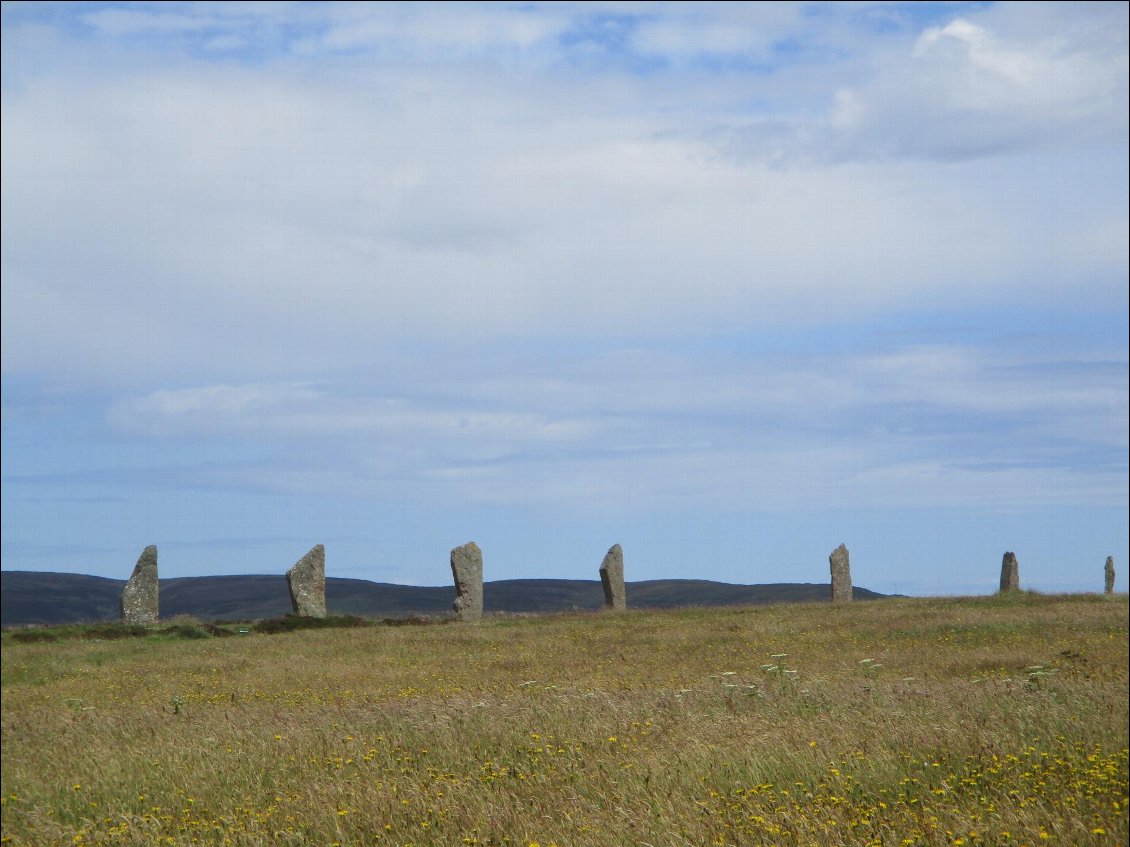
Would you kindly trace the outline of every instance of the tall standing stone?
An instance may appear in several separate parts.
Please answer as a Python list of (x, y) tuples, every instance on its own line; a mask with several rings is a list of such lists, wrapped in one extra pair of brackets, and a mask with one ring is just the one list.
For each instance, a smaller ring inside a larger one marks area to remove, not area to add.
[(1014, 552), (1007, 552), (1003, 555), (1000, 580), (1000, 592), (1016, 591), (1020, 589), (1018, 562)]
[(626, 610), (626, 601), (624, 577), (624, 569), (622, 549), (619, 544), (615, 544), (609, 550), (604, 558), (599, 570), (605, 598), (605, 607), (614, 610)]
[(1108, 556), (1106, 560), (1104, 571), (1105, 575), (1105, 594), (1112, 594), (1114, 590), (1115, 576), (1114, 560), (1113, 557)]
[(829, 558), (831, 577), (831, 599), (833, 603), (851, 602), (852, 598), (852, 584), (850, 572), (849, 553), (845, 545), (841, 544), (831, 553)]
[(158, 551), (156, 545), (149, 545), (143, 551), (123, 591), (121, 598), (121, 621), (126, 624), (148, 625), (157, 622), (159, 615), (158, 586)]
[(456, 619), (463, 621), (476, 621), (481, 619), (483, 611), (483, 563), (481, 549), (472, 541), (462, 546), (452, 549), (450, 556), (450, 564), (457, 594), (453, 607)]
[(318, 543), (286, 573), (293, 613), (302, 617), (325, 618), (327, 614), (325, 595), (325, 561), (324, 546)]

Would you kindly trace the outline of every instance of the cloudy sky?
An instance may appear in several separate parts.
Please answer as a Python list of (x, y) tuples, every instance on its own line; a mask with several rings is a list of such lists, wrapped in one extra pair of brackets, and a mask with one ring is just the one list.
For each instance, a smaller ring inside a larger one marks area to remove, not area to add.
[(1026, 588), (1100, 590), (1104, 557), (1114, 554), (1124, 591), (1128, 559), (1128, 5), (1124, 3), (472, 4), (4, 3), (2, 27), (2, 568), (127, 576), (145, 544), (160, 546), (162, 576), (283, 572), (317, 542), (326, 544), (328, 575), (432, 585), (449, 583), (448, 550), (473, 538), (484, 550), (486, 578), (592, 577), (610, 544), (623, 545), (628, 579), (691, 577), (746, 583), (828, 581), (828, 552), (846, 542), (856, 585), (917, 595), (994, 591), (1003, 552), (1016, 551)]

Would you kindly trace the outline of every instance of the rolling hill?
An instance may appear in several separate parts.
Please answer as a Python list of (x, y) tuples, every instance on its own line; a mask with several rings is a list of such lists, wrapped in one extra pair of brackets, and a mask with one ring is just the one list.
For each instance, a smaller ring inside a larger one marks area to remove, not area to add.
[[(119, 599), (126, 581), (71, 573), (1, 571), (0, 576), (0, 626), (89, 622), (118, 619)], [(206, 620), (249, 620), (280, 616), (290, 611), (289, 595), (284, 575), (236, 575), (160, 579), (160, 608), (163, 619), (183, 614)], [(640, 608), (661, 608), (825, 601), (830, 597), (828, 584), (795, 584), (740, 585), (701, 580), (652, 580), (626, 583), (629, 606)], [(419, 587), (327, 577), (327, 605), (331, 614), (351, 614), (369, 617), (444, 616), (450, 613), (455, 594), (453, 586)], [(486, 582), (483, 589), (486, 612), (525, 613), (600, 609), (604, 599), (599, 581), (556, 579), (523, 579)], [(853, 596), (860, 601), (885, 596), (856, 586)]]

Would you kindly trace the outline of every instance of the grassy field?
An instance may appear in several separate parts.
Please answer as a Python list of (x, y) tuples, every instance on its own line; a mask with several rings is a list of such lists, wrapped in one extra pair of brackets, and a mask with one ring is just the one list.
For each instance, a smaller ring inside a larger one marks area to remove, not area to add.
[(21, 643), (4, 634), (2, 671), (2, 840), (11, 845), (623, 845), (1126, 845), (1128, 838), (1128, 597), (1019, 595), (968, 599), (892, 599), (867, 603), (491, 618), (478, 625), (380, 626), (185, 640), (168, 637)]

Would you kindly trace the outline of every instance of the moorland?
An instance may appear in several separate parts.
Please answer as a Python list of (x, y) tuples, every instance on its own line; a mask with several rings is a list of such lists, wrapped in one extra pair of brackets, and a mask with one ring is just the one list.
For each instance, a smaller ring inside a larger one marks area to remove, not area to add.
[(585, 845), (1123, 845), (1127, 843), (1128, 604), (1126, 595), (1045, 596), (1019, 592), (980, 598), (890, 598), (835, 606), (827, 603), (487, 617), (479, 624), (361, 625), (294, 630), (206, 627), (186, 617), (136, 637), (116, 638), (113, 627), (4, 633), (1, 683), (3, 761), (0, 812), (4, 845)]

